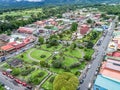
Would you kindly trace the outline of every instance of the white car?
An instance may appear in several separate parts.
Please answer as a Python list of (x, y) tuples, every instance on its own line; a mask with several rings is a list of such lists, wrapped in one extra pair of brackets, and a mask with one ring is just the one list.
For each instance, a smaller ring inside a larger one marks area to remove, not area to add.
[(95, 74), (96, 75), (99, 73), (96, 71)]
[(6, 90), (10, 90), (10, 87), (9, 87), (5, 85), (6, 86), (4, 86)]
[(90, 69), (91, 67), (90, 63), (87, 68)]

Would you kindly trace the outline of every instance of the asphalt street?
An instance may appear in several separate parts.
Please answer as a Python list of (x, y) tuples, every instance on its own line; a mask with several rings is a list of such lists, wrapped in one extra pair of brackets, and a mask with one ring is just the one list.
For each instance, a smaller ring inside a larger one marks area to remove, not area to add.
[(2, 74), (2, 72), (0, 72), (0, 82), (1, 82), (7, 86), (12, 90), (25, 90), (25, 86), (24, 88), (23, 86), (18, 84), (12, 79), (11, 79), (8, 77)]
[(116, 17), (115, 20), (112, 21), (109, 27), (108, 31), (106, 35), (103, 39), (101, 44), (97, 49), (95, 52), (95, 57), (92, 62), (93, 63), (89, 63), (91, 64), (91, 68), (86, 72), (86, 78), (84, 80), (83, 84), (81, 84), (79, 90), (89, 90), (88, 86), (89, 86), (90, 83), (93, 84), (95, 76), (95, 73), (97, 69), (99, 64), (102, 62), (104, 55), (106, 51), (106, 49), (108, 45), (108, 44), (110, 41), (112, 37), (111, 37), (113, 32), (115, 28), (115, 22), (116, 22), (118, 17)]

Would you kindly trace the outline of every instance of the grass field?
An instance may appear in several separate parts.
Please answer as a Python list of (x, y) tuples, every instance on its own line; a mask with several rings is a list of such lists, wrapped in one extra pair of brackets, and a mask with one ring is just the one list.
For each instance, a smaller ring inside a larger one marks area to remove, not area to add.
[(84, 51), (82, 49), (76, 48), (74, 50), (70, 50), (70, 48), (67, 48), (67, 51), (64, 52), (64, 54), (69, 55), (73, 57), (80, 58), (82, 57), (82, 51), (84, 54)]
[(65, 66), (69, 66), (75, 63), (79, 63), (79, 61), (75, 58), (65, 57), (65, 61), (64, 59), (63, 64)]
[[(31, 53), (30, 56), (35, 59), (40, 60), (44, 60), (51, 56), (51, 53), (49, 52), (38, 49), (34, 49)], [(45, 55), (46, 57), (45, 58), (41, 58), (41, 55)]]
[(7, 16), (12, 16), (19, 19), (23, 17), (31, 17), (31, 15), (42, 14), (42, 9), (40, 8), (36, 9), (27, 9), (23, 11), (21, 10), (8, 12), (4, 12), (4, 13), (0, 15), (0, 18), (4, 18), (7, 14)]
[(54, 75), (53, 75), (42, 85), (42, 89), (43, 88), (46, 90), (53, 90), (53, 83), (51, 82), (50, 81), (51, 78), (56, 76)]

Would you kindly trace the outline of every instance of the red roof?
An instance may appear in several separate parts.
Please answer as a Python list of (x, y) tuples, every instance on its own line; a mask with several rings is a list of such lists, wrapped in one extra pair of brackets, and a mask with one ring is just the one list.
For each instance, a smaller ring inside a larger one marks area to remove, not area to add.
[(25, 43), (21, 43), (19, 44), (14, 44), (13, 46), (17, 49), (18, 49), (25, 46)]
[(15, 42), (11, 42), (6, 45), (12, 45), (17, 43)]
[(86, 34), (89, 30), (89, 26), (85, 24), (81, 26), (80, 32), (82, 35)]
[(6, 45), (10, 45), (16, 48), (17, 49), (18, 49), (25, 46), (25, 43), (22, 43), (13, 42), (9, 43)]
[(8, 50), (16, 49), (11, 45), (4, 45), (6, 46), (2, 46), (1, 49), (5, 51), (10, 51)]
[(113, 52), (112, 56), (113, 55), (115, 57), (120, 57), (120, 52)]
[(24, 27), (20, 27), (18, 30), (18, 32), (22, 33), (26, 33), (31, 34), (33, 33), (33, 29)]
[(39, 21), (35, 22), (35, 24), (40, 25), (44, 24), (44, 21)]
[[(105, 76), (119, 80), (120, 80), (120, 67), (116, 65), (113, 64), (116, 63), (116, 62), (107, 61), (109, 62), (104, 62), (100, 70), (100, 73)], [(118, 63), (118, 62), (117, 62), (117, 63)], [(119, 63), (119, 64), (120, 64), (120, 63)]]

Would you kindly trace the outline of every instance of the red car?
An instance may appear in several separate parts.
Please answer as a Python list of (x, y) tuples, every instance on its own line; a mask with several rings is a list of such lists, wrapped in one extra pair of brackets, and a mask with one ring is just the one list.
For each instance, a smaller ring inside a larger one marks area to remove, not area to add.
[(24, 82), (22, 82), (23, 87), (24, 86), (26, 86), (28, 85)]
[(22, 84), (22, 83), (19, 79), (15, 79), (16, 82), (20, 84)]
[(14, 79), (14, 77), (13, 76), (8, 74), (7, 76), (12, 79)]
[(5, 72), (2, 72), (3, 75), (7, 75), (9, 73)]

